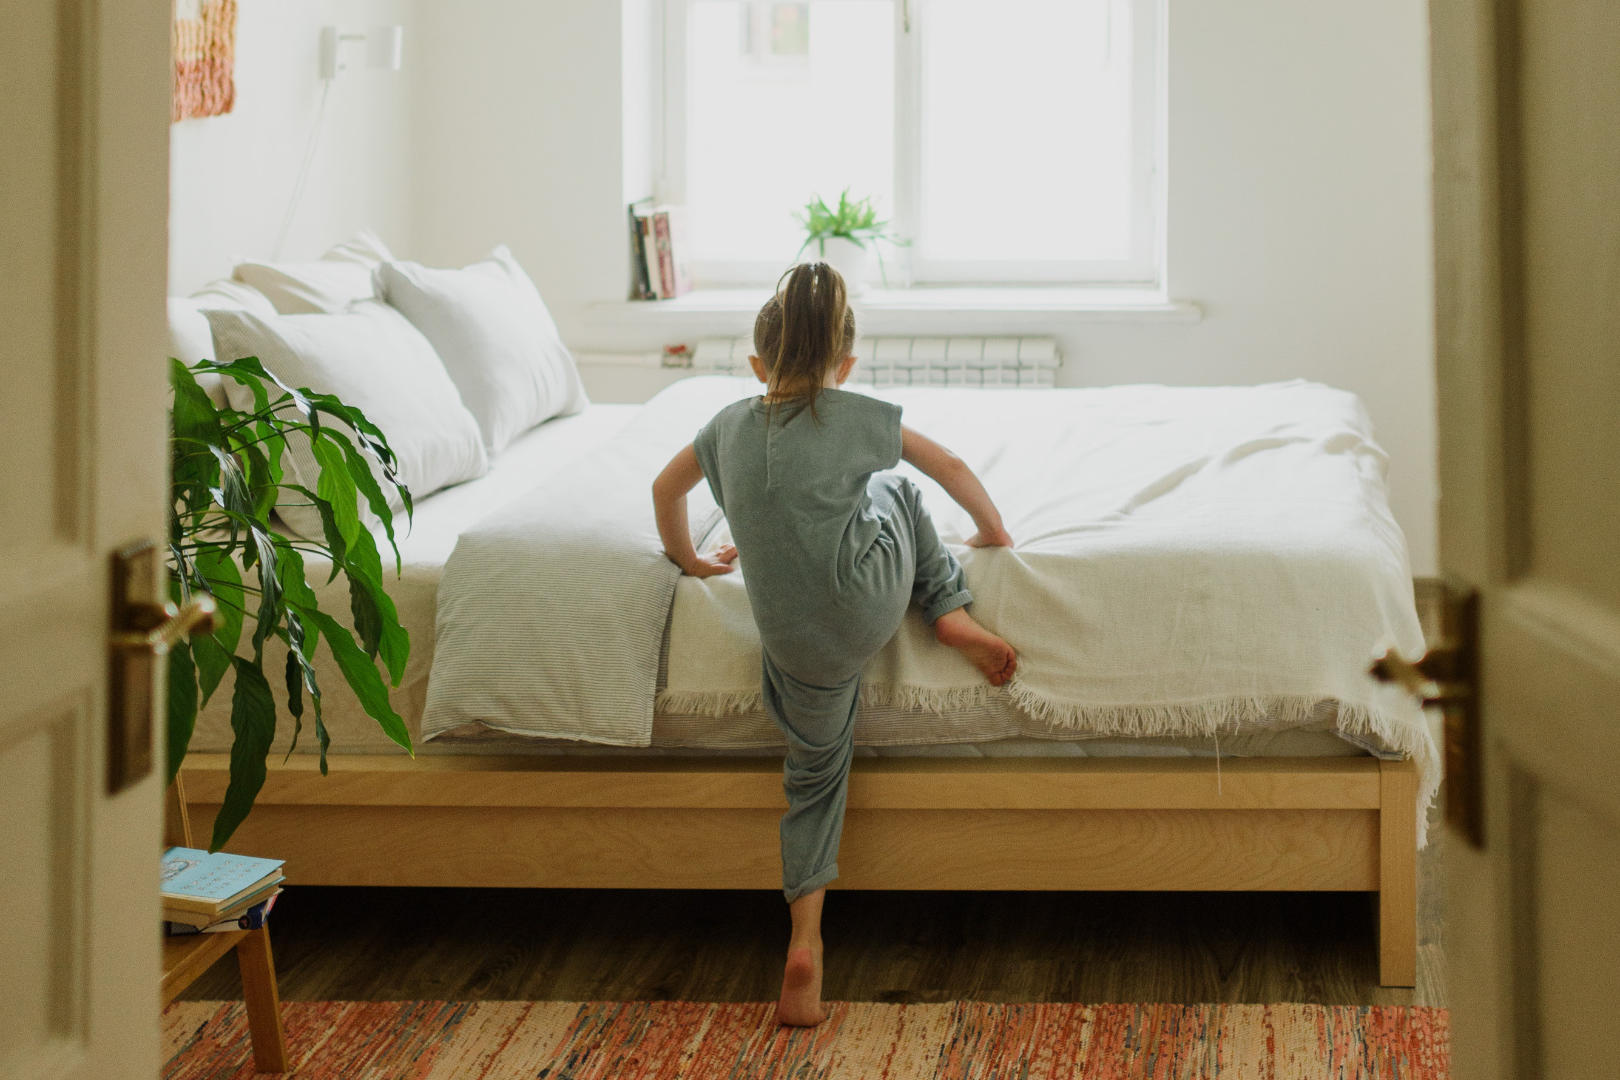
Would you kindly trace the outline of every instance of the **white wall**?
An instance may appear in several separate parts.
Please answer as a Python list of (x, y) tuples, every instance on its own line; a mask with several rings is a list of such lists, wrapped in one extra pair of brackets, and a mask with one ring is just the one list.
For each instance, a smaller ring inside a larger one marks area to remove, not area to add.
[(588, 299), (624, 296), (628, 281), (628, 243), (622, 194), (625, 177), (619, 120), (623, 90), (620, 3), (607, 0), (465, 0), (459, 3), (429, 3), (423, 7), (423, 36), (433, 44), (424, 66), (416, 161), (416, 255), (425, 262), (460, 263), (480, 256), (496, 243), (509, 243), (560, 319), (571, 323)]
[[(1426, 21), (1423, 6), (1408, 0), (1366, 0), (1359, 4), (1286, 3), (1281, 0), (1225, 0), (1221, 3), (1172, 3), (1169, 22), (1168, 284), (1172, 295), (1201, 303), (1206, 317), (1198, 324), (1053, 324), (1068, 361), (1060, 379), (1070, 385), (1149, 381), (1182, 384), (1247, 383), (1303, 376), (1347, 388), (1364, 398), (1392, 460), (1392, 500), (1420, 575), (1435, 571), (1435, 434), (1432, 354)], [(474, 0), (424, 9), (425, 33), (434, 42), (420, 108), (416, 235), (422, 257), (446, 262), (469, 258), (504, 239), (533, 273), (571, 344), (596, 348), (641, 349), (661, 344), (656, 331), (616, 327), (590, 312), (592, 302), (623, 299), (628, 281), (622, 206), (629, 180), (646, 174), (647, 160), (624, 146), (623, 101), (639, 83), (623, 59), (644, 54), (621, 31), (650, 16), (648, 0), (582, 3)]]
[(362, 227), (373, 228), (391, 244), (409, 248), (413, 240), (412, 143), (413, 61), (422, 49), (415, 12), (418, 0), (239, 0), (234, 110), (222, 116), (187, 120), (171, 126), (170, 293), (183, 294), (214, 278), (229, 275), (233, 256), (272, 257), (318, 109), (323, 83), (318, 77), (319, 30), (328, 23), (359, 32), (373, 25), (404, 25), (407, 60), (401, 73), (359, 67), (334, 82), (305, 192), (280, 256), (290, 259), (314, 257), (330, 244)]

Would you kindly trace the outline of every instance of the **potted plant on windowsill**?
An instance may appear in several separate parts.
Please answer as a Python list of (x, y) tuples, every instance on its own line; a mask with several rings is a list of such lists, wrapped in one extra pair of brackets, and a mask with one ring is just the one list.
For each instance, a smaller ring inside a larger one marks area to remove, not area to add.
[[(383, 567), (376, 539), (361, 514), (361, 500), (379, 522), (400, 567), (387, 488), (393, 488), (409, 517), (412, 503), (385, 435), (360, 412), (335, 396), (287, 386), (251, 357), (226, 363), (170, 361), (173, 390), (169, 570), (171, 595), (182, 604), (197, 592), (212, 594), (218, 611), (214, 630), (177, 645), (168, 653), (167, 776), (172, 784), (185, 757), (199, 708), (232, 673), (230, 778), (209, 846), (217, 851), (247, 815), (266, 777), (266, 760), (275, 735), (278, 707), (271, 686), (277, 684), (294, 726), (289, 755), (300, 734), (307, 696), (324, 775), (329, 738), (323, 719), (315, 659), (321, 640), (367, 714), (401, 747), (412, 753), (409, 730), (390, 704), (388, 684), (397, 686), (409, 654), (410, 640), (382, 583)], [(329, 562), (330, 580), (345, 577), (351, 614), (344, 622), (325, 611), (306, 579), (304, 557), (312, 553)], [(318, 511), (324, 534), (320, 541), (284, 534), (271, 516), (279, 497), (306, 499)], [(214, 372), (247, 388), (254, 400), (251, 412), (218, 406), (196, 382), (197, 372)], [(309, 439), (320, 472), (313, 490), (289, 481), (282, 464), (290, 439)], [(274, 641), (286, 657), (279, 670), (266, 674), (266, 645)]]
[(882, 244), (902, 245), (906, 242), (889, 231), (889, 220), (879, 219), (872, 198), (851, 199), (848, 187), (841, 192), (836, 205), (830, 205), (817, 194), (795, 216), (806, 231), (806, 238), (796, 257), (814, 244), (818, 255), (839, 271), (845, 280), (849, 294), (855, 296), (864, 292), (869, 279), (871, 262), (876, 257), (880, 274), (886, 284), (887, 278), (880, 248)]

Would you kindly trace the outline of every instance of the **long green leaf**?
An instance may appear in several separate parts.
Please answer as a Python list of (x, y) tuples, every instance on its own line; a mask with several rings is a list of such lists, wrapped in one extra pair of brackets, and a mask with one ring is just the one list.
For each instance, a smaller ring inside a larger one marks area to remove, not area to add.
[(287, 750), (287, 757), (290, 758), (296, 747), (302, 729), (303, 703), (303, 679), (299, 658), (289, 645), (285, 663), (284, 676), (288, 709), (294, 723), (294, 731)]
[(226, 509), (242, 513), (252, 513), (253, 507), (248, 498), (246, 481), (239, 463), (231, 453), (222, 447), (210, 445), (209, 449), (219, 465), (219, 484), (213, 491), (216, 501)]
[(258, 663), (237, 656), (234, 660), (235, 672), (235, 690), (232, 702), (231, 723), (233, 731), (229, 783), (215, 820), (210, 851), (220, 850), (250, 810), (266, 778), (266, 759), (274, 737), (276, 709), (269, 686)]
[(208, 545), (198, 548), (194, 560), (196, 570), (206, 589), (219, 600), (214, 636), (227, 651), (234, 652), (239, 642), (243, 623), (246, 596), (238, 563), (229, 550), (218, 546)]
[(226, 671), (231, 667), (233, 653), (225, 648), (211, 635), (198, 634), (193, 637), (191, 644), (200, 685), (202, 703), (207, 704), (220, 684)]
[(196, 673), (188, 643), (182, 641), (172, 648), (168, 655), (168, 683), (166, 761), (166, 784), (172, 784), (186, 754), (194, 729), (198, 706), (198, 691)]
[(350, 609), (355, 633), (362, 647), (369, 656), (376, 658), (380, 649), (382, 633), (382, 617), (374, 598), (372, 586), (355, 573), (348, 575), (350, 599)]
[(263, 449), (251, 443), (237, 445), (236, 453), (240, 457), (250, 513), (259, 520), (267, 520), (276, 503), (280, 478), (278, 474), (272, 471), (268, 458)]
[(198, 370), (208, 371), (230, 379), (247, 388), (254, 398), (256, 412), (265, 411), (269, 406), (268, 396), (263, 384), (270, 378), (258, 365), (256, 358), (246, 358), (242, 360), (228, 362), (202, 361), (198, 366)]
[(402, 571), (402, 563), (395, 536), (392, 509), (364, 457), (357, 448), (346, 439), (339, 439), (351, 474), (359, 490), (364, 496), (371, 511), (382, 523), (395, 557), (396, 575)]
[(292, 406), (315, 426), (319, 427), (319, 421), (315, 416), (307, 393), (284, 382), (263, 366), (257, 357), (244, 357), (228, 362), (213, 365), (213, 369), (254, 391), (257, 412), (268, 408), (268, 397), (262, 385), (266, 382), (272, 383), (286, 394)]
[(316, 734), (319, 753), (319, 766), (322, 776), (328, 775), (328, 752), (331, 741), (329, 732), (324, 723), (319, 697), (312, 698)]
[(372, 658), (355, 644), (350, 632), (329, 615), (314, 609), (298, 612), (305, 622), (318, 627), (346, 679), (366, 713), (378, 722), (385, 734), (414, 757), (409, 731), (404, 722), (391, 707), (387, 689)]
[(171, 360), (170, 374), (174, 400), (171, 422), (174, 433), (177, 437), (199, 439), (212, 445), (220, 442), (220, 429), (218, 413), (212, 401), (198, 383), (190, 369), (180, 360)]
[(171, 445), (170, 479), (171, 485), (172, 541), (180, 540), (184, 530), (183, 520), (206, 508), (211, 501), (210, 491), (218, 482), (218, 463), (207, 448), (221, 443), (224, 438), (219, 415), (212, 401), (182, 362), (171, 361), (171, 384), (175, 392), (171, 423), (174, 435)]
[[(283, 548), (279, 553), (279, 573), (284, 584), (286, 602), (295, 611), (289, 613), (289, 632), (284, 635), (290, 650), (298, 657), (314, 718), (322, 776), (328, 772), (326, 756), (330, 743), (330, 735), (324, 724), (322, 705), (323, 694), (317, 682), (314, 668), (309, 658), (314, 654), (320, 632), (319, 625), (299, 616), (295, 613), (318, 608), (317, 598), (305, 579), (302, 556), (293, 548)], [(296, 625), (300, 636), (292, 635), (291, 630)]]
[(260, 604), (257, 623), (252, 638), (256, 660), (262, 657), (262, 647), (281, 620), (282, 604), (282, 590), (278, 572), (278, 561), (276, 544), (268, 530), (255, 526), (250, 529), (259, 570)]
[(203, 702), (210, 698), (220, 682), (240, 641), (244, 620), (246, 597), (237, 563), (227, 549), (206, 545), (197, 551), (194, 563), (200, 587), (211, 593), (217, 600), (216, 628), (212, 634), (197, 636), (194, 641)]
[(322, 524), (322, 533), (330, 560), (330, 567), (327, 582), (334, 581), (339, 572), (345, 569), (348, 545), (339, 528), (330, 503), (308, 488), (298, 484), (285, 484), (282, 489), (302, 494), (308, 499), (312, 508), (316, 510)]
[(353, 543), (361, 527), (358, 515), (358, 493), (355, 479), (349, 472), (347, 460), (342, 451), (328, 436), (315, 439), (313, 447), (314, 456), (320, 468), (316, 489), (319, 496), (330, 504), (337, 526), (346, 543)]
[(395, 605), (382, 585), (382, 568), (374, 537), (369, 531), (361, 529), (350, 549), (345, 567), (349, 579), (352, 614), (363, 645), (371, 656), (382, 655), (393, 685), (398, 685), (409, 653), (409, 635), (400, 623)]

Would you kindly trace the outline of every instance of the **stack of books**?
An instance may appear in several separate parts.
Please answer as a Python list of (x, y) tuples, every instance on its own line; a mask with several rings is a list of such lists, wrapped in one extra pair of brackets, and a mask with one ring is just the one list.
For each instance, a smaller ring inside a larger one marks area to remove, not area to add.
[(629, 204), (629, 220), (632, 250), (632, 298), (637, 299), (669, 299), (690, 291), (691, 284), (687, 261), (686, 225), (684, 207), (654, 203), (649, 198)]
[(260, 928), (281, 890), (283, 861), (173, 846), (163, 853), (161, 890), (165, 933), (183, 934)]

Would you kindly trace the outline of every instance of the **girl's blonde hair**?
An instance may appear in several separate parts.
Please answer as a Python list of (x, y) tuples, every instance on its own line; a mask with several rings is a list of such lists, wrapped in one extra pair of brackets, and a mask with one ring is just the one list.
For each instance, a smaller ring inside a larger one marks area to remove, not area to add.
[(766, 371), (768, 388), (776, 402), (792, 402), (813, 412), (828, 371), (852, 354), (856, 335), (855, 317), (847, 302), (846, 286), (840, 273), (824, 261), (792, 266), (779, 280), (776, 291), (757, 314), (754, 330), (755, 351)]

